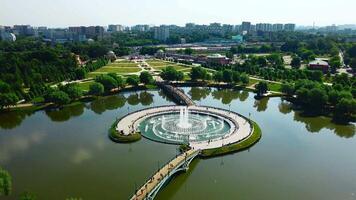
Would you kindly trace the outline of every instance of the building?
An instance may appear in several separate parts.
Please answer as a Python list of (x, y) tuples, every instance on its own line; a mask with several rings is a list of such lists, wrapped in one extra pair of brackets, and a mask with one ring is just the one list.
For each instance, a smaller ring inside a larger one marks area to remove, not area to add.
[(131, 31), (137, 31), (142, 32), (149, 31), (150, 30), (150, 26), (148, 25), (136, 25), (132, 27), (131, 26)]
[(164, 26), (159, 26), (161, 27), (154, 27), (154, 39), (161, 41), (166, 41), (170, 36), (170, 31), (168, 27)]
[(14, 25), (13, 30), (14, 34), (22, 36), (32, 36), (36, 35), (35, 29), (29, 25)]
[(238, 43), (243, 43), (243, 36), (241, 35), (234, 35), (236, 36), (232, 36), (232, 40)]
[(108, 32), (120, 32), (124, 31), (124, 28), (126, 28), (122, 25), (114, 25), (112, 24), (108, 26)]
[(230, 64), (231, 60), (225, 56), (223, 56), (219, 54), (214, 54), (207, 56), (207, 64), (214, 65), (226, 65)]
[(241, 27), (241, 32), (244, 33), (249, 33), (251, 30), (251, 22), (242, 22)]
[(284, 30), (287, 31), (295, 31), (295, 29), (296, 25), (294, 24), (285, 24), (284, 26)]
[(0, 35), (1, 40), (5, 41), (14, 42), (16, 41), (16, 37), (15, 34), (3, 31), (2, 32), (1, 30)]
[(328, 62), (325, 61), (320, 59), (317, 59), (309, 63), (308, 69), (309, 68), (311, 70), (320, 70), (324, 72), (325, 73), (327, 73), (329, 69), (329, 65)]
[(104, 34), (104, 27), (98, 26), (90, 26), (88, 27), (82, 26), (78, 27), (69, 27), (69, 32), (79, 35), (85, 35), (87, 39), (88, 38), (95, 38), (102, 39)]
[(256, 31), (270, 32), (273, 31), (273, 26), (272, 24), (264, 23), (258, 23), (260, 24), (256, 24)]
[(282, 24), (273, 24), (272, 30), (275, 32), (283, 31), (284, 27), (284, 25)]

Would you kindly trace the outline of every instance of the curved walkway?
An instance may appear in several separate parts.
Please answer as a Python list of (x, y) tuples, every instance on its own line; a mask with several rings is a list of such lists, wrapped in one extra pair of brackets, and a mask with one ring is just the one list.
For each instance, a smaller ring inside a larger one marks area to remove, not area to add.
[(165, 182), (171, 178), (176, 172), (184, 170), (187, 170), (190, 163), (199, 153), (199, 151), (195, 150), (190, 150), (186, 152), (182, 154), (181, 154), (172, 160), (162, 167), (159, 171), (149, 178), (145, 184), (139, 189), (138, 189), (135, 193), (131, 198), (131, 200), (153, 199), (158, 192), (164, 185)]
[[(212, 141), (194, 142), (190, 142), (189, 146), (195, 149), (203, 150), (204, 149), (211, 149), (220, 147), (239, 142), (249, 137), (253, 130), (252, 126), (245, 117), (242, 116), (237, 113), (226, 110), (210, 107), (191, 106), (189, 109), (192, 112), (198, 112), (210, 114), (217, 115), (233, 123), (234, 124), (230, 124), (231, 129), (230, 133), (221, 138)], [(138, 127), (141, 122), (146, 118), (160, 114), (176, 112), (179, 112), (182, 106), (162, 106), (160, 107), (150, 108), (134, 112), (122, 118), (118, 123), (116, 127), (116, 130), (124, 135), (129, 135), (138, 132)]]

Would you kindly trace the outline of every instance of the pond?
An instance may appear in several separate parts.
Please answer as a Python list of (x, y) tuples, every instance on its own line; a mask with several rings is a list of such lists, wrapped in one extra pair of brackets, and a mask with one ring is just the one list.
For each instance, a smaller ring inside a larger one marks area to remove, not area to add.
[[(254, 94), (244, 91), (237, 91), (226, 89), (221, 90), (210, 88), (182, 88), (199, 105), (213, 106), (234, 111), (250, 117), (259, 124), (263, 132), (261, 141), (247, 151), (209, 159), (197, 159), (191, 165), (189, 171), (174, 178), (159, 194), (156, 199), (310, 199), (356, 199), (356, 150), (355, 125), (342, 126), (333, 124), (329, 118), (323, 117), (306, 118), (301, 116), (299, 112), (292, 110), (289, 103), (279, 98), (264, 99), (258, 102), (253, 98)], [(145, 139), (132, 144), (117, 144), (108, 139), (108, 129), (114, 121), (130, 112), (145, 108), (163, 105), (173, 105), (175, 104), (160, 91), (139, 91), (137, 92), (127, 92), (117, 95), (98, 99), (92, 102), (77, 104), (60, 110), (48, 111), (39, 111), (31, 114), (18, 112), (0, 114), (0, 165), (11, 173), (13, 180), (13, 194), (5, 199), (18, 199), (19, 194), (26, 190), (38, 195), (39, 199), (63, 199), (71, 197), (80, 197), (85, 200), (96, 199), (126, 199), (153, 173), (162, 165), (177, 154), (177, 146), (158, 143)]]

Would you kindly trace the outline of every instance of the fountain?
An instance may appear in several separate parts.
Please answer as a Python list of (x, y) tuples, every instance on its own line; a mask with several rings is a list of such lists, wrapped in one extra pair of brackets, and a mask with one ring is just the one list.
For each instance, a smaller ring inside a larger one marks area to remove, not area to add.
[(187, 129), (192, 127), (192, 125), (193, 124), (189, 123), (189, 111), (188, 107), (183, 107), (185, 108), (180, 108), (180, 114), (179, 123), (177, 125), (178, 127), (183, 129)]

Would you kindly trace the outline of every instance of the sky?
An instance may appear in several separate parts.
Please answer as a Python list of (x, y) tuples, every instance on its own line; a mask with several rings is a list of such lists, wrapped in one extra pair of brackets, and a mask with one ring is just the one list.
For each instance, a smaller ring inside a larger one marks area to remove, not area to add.
[(62, 27), (81, 25), (99, 25), (106, 26), (109, 24), (120, 24), (124, 25), (147, 24), (153, 25), (168, 24), (172, 24), (183, 25), (189, 22), (200, 24), (208, 24), (214, 22), (229, 24), (239, 24), (243, 21), (250, 21), (254, 23), (295, 23), (298, 25), (313, 25), (314, 21), (317, 26), (349, 24), (356, 24), (356, 0), (0, 0), (0, 25), (28, 24), (35, 26)]

